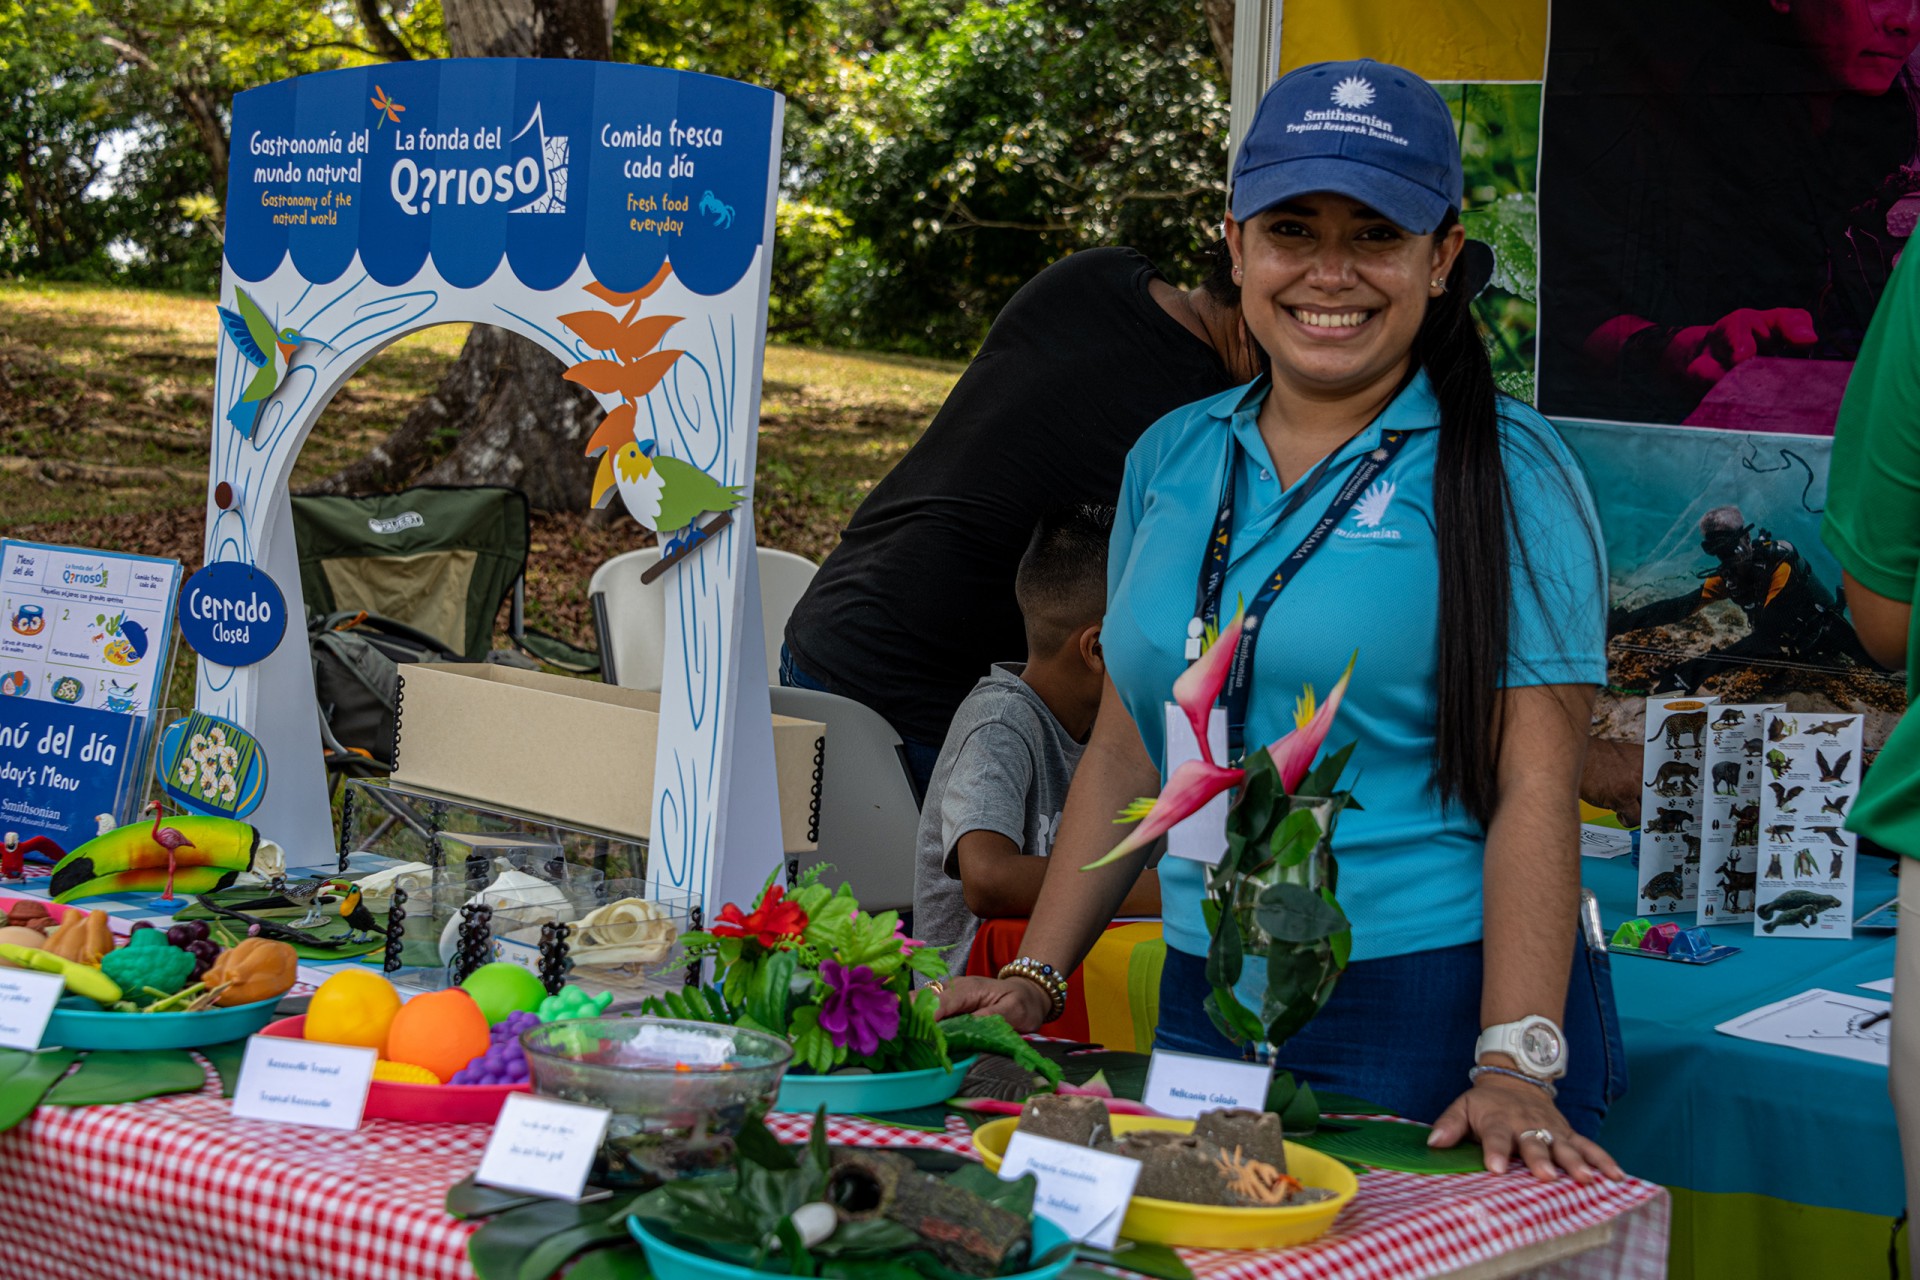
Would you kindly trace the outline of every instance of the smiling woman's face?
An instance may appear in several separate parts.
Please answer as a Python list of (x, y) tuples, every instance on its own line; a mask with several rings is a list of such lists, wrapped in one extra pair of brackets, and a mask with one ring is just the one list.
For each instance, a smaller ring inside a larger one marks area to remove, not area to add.
[(1275, 376), (1319, 397), (1358, 392), (1386, 378), (1397, 379), (1404, 368), (1430, 299), (1440, 293), (1431, 283), (1446, 278), (1466, 236), (1457, 224), (1443, 237), (1411, 234), (1353, 198), (1316, 192), (1270, 208), (1243, 224), (1227, 219), (1226, 234), (1236, 262), (1243, 268), (1242, 307), (1247, 327), (1273, 362)]
[(1799, 40), (1832, 89), (1873, 96), (1888, 92), (1920, 38), (1920, 0), (1793, 0), (1773, 0), (1773, 7), (1788, 17)]

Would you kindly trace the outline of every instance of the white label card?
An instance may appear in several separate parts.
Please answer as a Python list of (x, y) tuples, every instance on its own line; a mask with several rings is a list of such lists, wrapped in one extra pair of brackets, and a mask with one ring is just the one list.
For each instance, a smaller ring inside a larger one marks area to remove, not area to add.
[(526, 1094), (510, 1094), (506, 1099), (475, 1177), (476, 1183), (552, 1198), (579, 1201), (610, 1119), (609, 1111)]
[[(1226, 821), (1232, 793), (1224, 791), (1202, 808), (1170, 829), (1167, 835), (1167, 855), (1216, 866), (1224, 855), (1226, 846)], [(1186, 714), (1176, 703), (1168, 702), (1165, 706), (1166, 732), (1165, 770), (1169, 778), (1180, 764), (1200, 758), (1198, 743)], [(1224, 708), (1214, 707), (1207, 726), (1213, 761), (1224, 762), (1227, 752), (1227, 722)]]
[(1113, 1248), (1141, 1169), (1138, 1160), (1017, 1131), (1009, 1141), (999, 1176), (1008, 1181), (1032, 1173), (1037, 1183), (1034, 1211), (1057, 1222), (1073, 1240), (1101, 1249)]
[(1178, 1118), (1194, 1118), (1208, 1111), (1235, 1108), (1264, 1110), (1274, 1068), (1272, 1064), (1246, 1063), (1204, 1056), (1156, 1050), (1152, 1055), (1142, 1103), (1160, 1114)]
[(657, 1025), (641, 1027), (634, 1040), (634, 1050), (693, 1066), (719, 1066), (729, 1060), (729, 1042), (717, 1036), (708, 1036)]
[(359, 1127), (378, 1052), (372, 1048), (256, 1035), (250, 1038), (233, 1098), (232, 1113), (235, 1117), (349, 1130)]
[(60, 975), (8, 968), (0, 970), (0, 1047), (35, 1050), (40, 1047), (48, 1021), (64, 990), (64, 981)]

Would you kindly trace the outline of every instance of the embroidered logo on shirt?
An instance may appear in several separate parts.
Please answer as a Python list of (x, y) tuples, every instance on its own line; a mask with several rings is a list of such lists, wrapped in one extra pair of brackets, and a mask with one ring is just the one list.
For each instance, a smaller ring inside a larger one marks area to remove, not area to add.
[(1352, 539), (1397, 540), (1402, 536), (1398, 529), (1380, 528), (1396, 493), (1396, 485), (1381, 479), (1369, 487), (1355, 506), (1352, 513), (1352, 522), (1357, 529), (1369, 531), (1361, 534), (1342, 527), (1335, 531), (1337, 536)]

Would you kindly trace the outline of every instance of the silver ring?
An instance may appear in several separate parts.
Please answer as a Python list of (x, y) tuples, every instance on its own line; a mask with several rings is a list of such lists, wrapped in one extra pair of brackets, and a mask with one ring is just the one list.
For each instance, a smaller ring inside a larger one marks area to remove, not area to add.
[(1553, 1133), (1543, 1128), (1536, 1128), (1523, 1131), (1518, 1135), (1520, 1139), (1534, 1138), (1544, 1146), (1551, 1147), (1555, 1141), (1555, 1137)]

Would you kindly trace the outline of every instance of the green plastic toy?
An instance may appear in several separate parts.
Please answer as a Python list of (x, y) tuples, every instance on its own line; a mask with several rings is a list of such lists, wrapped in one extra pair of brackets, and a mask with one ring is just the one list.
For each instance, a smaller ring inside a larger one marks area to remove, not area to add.
[(1644, 936), (1653, 926), (1647, 918), (1637, 918), (1625, 922), (1620, 925), (1611, 939), (1611, 946), (1638, 949)]
[(569, 984), (553, 995), (547, 997), (541, 1001), (536, 1013), (542, 1024), (569, 1019), (592, 1018), (600, 1015), (612, 1001), (613, 993), (609, 991), (596, 995), (589, 995), (577, 986)]
[(146, 1004), (157, 998), (152, 992), (165, 996), (178, 992), (187, 984), (195, 963), (194, 954), (170, 945), (159, 929), (142, 929), (134, 932), (126, 945), (109, 953), (101, 960), (101, 971), (120, 987), (128, 999), (140, 1004)]

